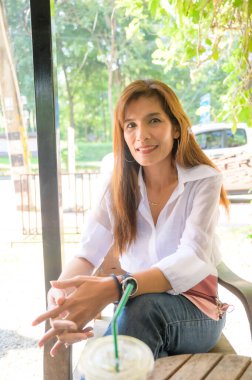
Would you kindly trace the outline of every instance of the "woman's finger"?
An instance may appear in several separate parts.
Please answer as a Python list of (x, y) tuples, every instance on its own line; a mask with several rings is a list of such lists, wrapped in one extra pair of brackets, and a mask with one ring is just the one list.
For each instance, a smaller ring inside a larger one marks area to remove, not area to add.
[(71, 344), (85, 340), (92, 337), (94, 335), (92, 331), (88, 331), (90, 332), (82, 332), (68, 333), (64, 333), (58, 336), (58, 339), (61, 343), (66, 344)]
[(45, 345), (45, 343), (54, 337), (58, 334), (62, 333), (64, 331), (60, 330), (62, 331), (57, 331), (53, 328), (52, 328), (48, 330), (47, 331), (44, 335), (39, 341), (38, 343), (39, 347), (41, 347)]
[(63, 312), (68, 309), (66, 303), (62, 304), (64, 305), (58, 306), (44, 313), (39, 316), (32, 322), (32, 326), (35, 326), (46, 320), (51, 318), (53, 319), (57, 317)]
[(62, 347), (63, 343), (61, 343), (58, 339), (57, 341), (51, 349), (50, 351), (50, 355), (53, 357), (55, 356), (61, 347)]
[(65, 291), (61, 289), (56, 289), (55, 287), (54, 292), (55, 292), (54, 294), (56, 305), (60, 306), (61, 305), (64, 303), (66, 297), (65, 292)]
[(51, 310), (57, 306), (59, 306), (63, 304), (66, 298), (65, 290), (53, 288), (51, 288), (48, 294), (48, 310)]
[(94, 277), (90, 276), (76, 276), (72, 278), (70, 278), (66, 280), (50, 281), (51, 285), (55, 288), (60, 289), (65, 289), (73, 287), (78, 287), (84, 283), (82, 282), (88, 281), (94, 281)]
[(85, 327), (82, 331), (86, 333), (89, 332), (93, 332), (93, 327), (92, 326), (89, 326)]
[[(84, 280), (80, 278), (77, 278), (73, 277), (75, 278), (65, 280), (57, 281), (51, 281), (51, 285), (55, 288), (60, 289), (66, 289), (70, 287), (79, 287), (84, 281)], [(77, 277), (81, 277), (83, 276), (79, 276)]]
[(62, 330), (73, 331), (71, 332), (79, 330), (78, 329), (77, 325), (73, 321), (67, 320), (55, 319), (50, 321), (51, 327), (55, 329), (56, 330)]
[(95, 277), (91, 276), (88, 276), (81, 275), (68, 279), (64, 280), (50, 281), (51, 285), (55, 288), (60, 289), (65, 289), (71, 287), (78, 287), (83, 284), (86, 280), (91, 281), (95, 281)]
[(66, 309), (64, 312), (60, 313), (57, 319), (65, 319), (67, 317), (68, 313), (68, 312)]

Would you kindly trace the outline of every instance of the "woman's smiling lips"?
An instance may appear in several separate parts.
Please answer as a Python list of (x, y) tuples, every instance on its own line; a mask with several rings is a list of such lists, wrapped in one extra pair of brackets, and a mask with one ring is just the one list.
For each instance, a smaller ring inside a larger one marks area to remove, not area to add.
[(143, 146), (135, 148), (136, 151), (143, 154), (148, 154), (155, 150), (158, 146), (159, 145), (149, 145), (147, 146)]

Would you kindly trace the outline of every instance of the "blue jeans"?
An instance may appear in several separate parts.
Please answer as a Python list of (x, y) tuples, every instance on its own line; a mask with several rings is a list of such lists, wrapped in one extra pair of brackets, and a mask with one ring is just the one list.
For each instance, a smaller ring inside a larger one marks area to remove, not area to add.
[[(167, 293), (160, 293), (156, 294), (145, 294), (129, 300), (118, 319), (118, 334), (132, 336), (141, 340), (147, 344), (153, 352), (155, 359), (166, 356), (179, 354), (208, 352), (217, 342), (220, 336), (225, 323), (225, 316), (221, 319), (217, 321), (210, 318), (202, 312), (190, 301), (185, 297), (181, 295), (171, 295)], [(110, 325), (104, 335), (111, 335), (111, 327)]]

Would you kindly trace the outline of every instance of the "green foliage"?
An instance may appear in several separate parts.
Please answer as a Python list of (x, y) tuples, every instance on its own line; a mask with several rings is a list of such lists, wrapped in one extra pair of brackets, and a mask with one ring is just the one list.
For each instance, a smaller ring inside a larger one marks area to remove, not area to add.
[(101, 161), (104, 156), (109, 153), (112, 152), (112, 143), (85, 143), (79, 142), (77, 146), (77, 160), (81, 162), (92, 161)]
[[(172, 87), (181, 101), (193, 124), (199, 123), (198, 111), (200, 104), (200, 98), (208, 92), (211, 96), (211, 116), (213, 121), (231, 120), (235, 123), (242, 120), (252, 125), (251, 96), (251, 59), (252, 49), (251, 26), (251, 8), (248, 0), (219, 0), (215, 1), (203, 0), (196, 1), (180, 0), (58, 0), (55, 4), (54, 15), (55, 35), (57, 51), (59, 120), (61, 137), (66, 142), (69, 126), (75, 129), (77, 160), (81, 162), (94, 161), (111, 150), (112, 126), (112, 109), (121, 90), (131, 81), (141, 78), (155, 78), (163, 81)], [(18, 78), (22, 94), (27, 98), (27, 108), (34, 111), (34, 98), (29, 2), (25, 0), (5, 0)], [(67, 161), (67, 152), (63, 150), (62, 157)]]
[[(8, 175), (10, 174), (11, 166), (10, 158), (7, 156), (0, 156), (0, 175)], [(31, 167), (31, 172), (32, 172), (36, 173), (38, 169), (38, 158), (36, 157), (31, 157), (30, 163)]]
[(24, 109), (30, 113), (34, 110), (35, 104), (33, 80), (33, 66), (32, 55), (31, 32), (31, 28), (29, 8), (29, 2), (26, 0), (6, 0), (4, 3), (9, 25), (9, 32), (12, 48), (12, 52), (14, 59), (15, 67), (23, 101), (25, 100)]
[[(124, 8), (127, 15), (129, 7), (131, 16), (137, 25), (152, 24), (154, 17), (156, 25), (159, 21), (159, 28), (154, 30), (157, 36), (156, 41), (156, 48), (152, 55), (154, 63), (162, 65), (166, 71), (173, 70), (174, 66), (189, 67), (191, 71), (204, 72), (206, 66), (217, 65), (217, 73), (220, 68), (225, 75), (224, 86), (226, 90), (225, 94), (221, 95), (222, 110), (218, 115), (218, 119), (236, 122), (244, 121), (252, 125), (251, 103), (252, 97), (251, 89), (252, 85), (252, 20), (251, 16), (252, 8), (251, 0), (223, 0), (211, 1), (205, 0), (193, 1), (183, 0), (179, 1), (167, 0), (160, 1), (146, 0), (118, 0), (119, 5)], [(210, 81), (205, 78), (208, 88)]]
[[(84, 163), (97, 162), (101, 161), (104, 156), (109, 153), (112, 152), (112, 143), (91, 143), (81, 142), (81, 141), (77, 143), (76, 148), (77, 162), (84, 164)], [(63, 161), (67, 162), (67, 149), (62, 149), (61, 152), (62, 158), (63, 156)]]

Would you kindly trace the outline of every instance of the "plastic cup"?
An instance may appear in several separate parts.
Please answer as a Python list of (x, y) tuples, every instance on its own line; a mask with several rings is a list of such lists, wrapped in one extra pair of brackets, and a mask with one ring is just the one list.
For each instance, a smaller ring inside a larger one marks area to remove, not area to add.
[(146, 380), (153, 370), (154, 366), (154, 358), (151, 350), (146, 344), (138, 339), (128, 336), (118, 335), (119, 361), (119, 372), (116, 372), (115, 365), (115, 358), (113, 337), (112, 335), (95, 339), (87, 344), (82, 354), (79, 362), (78, 369), (82, 376), (87, 380)]

